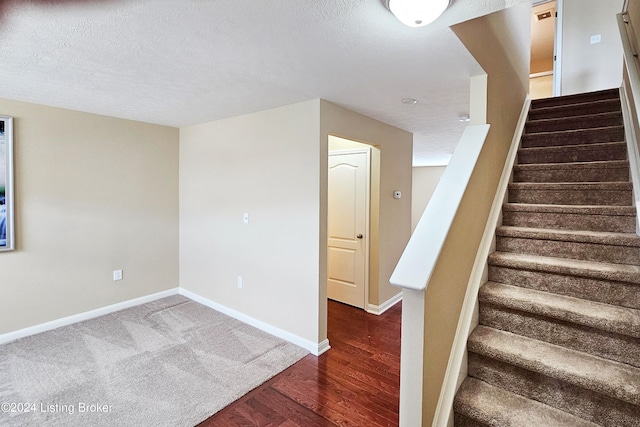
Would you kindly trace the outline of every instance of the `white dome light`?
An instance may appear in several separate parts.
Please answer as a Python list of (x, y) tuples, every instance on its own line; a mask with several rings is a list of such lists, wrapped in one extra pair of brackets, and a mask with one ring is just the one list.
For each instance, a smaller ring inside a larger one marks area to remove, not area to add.
[(436, 20), (447, 8), (449, 4), (449, 0), (389, 0), (388, 5), (389, 9), (396, 17), (400, 21), (404, 24), (411, 27), (419, 27), (427, 25)]

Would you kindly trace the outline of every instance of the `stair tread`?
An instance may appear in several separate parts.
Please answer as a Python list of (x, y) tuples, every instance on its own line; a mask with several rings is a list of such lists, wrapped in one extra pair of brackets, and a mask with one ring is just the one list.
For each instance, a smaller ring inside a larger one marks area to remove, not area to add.
[(522, 148), (547, 147), (561, 146), (584, 145), (625, 141), (625, 135), (624, 126), (613, 126), (602, 128), (595, 127), (580, 129), (536, 133), (534, 130), (529, 133), (524, 133), (521, 138)]
[(563, 104), (551, 106), (543, 107), (538, 107), (534, 106), (532, 101), (532, 106), (531, 111), (537, 114), (543, 114), (549, 111), (568, 110), (583, 107), (592, 107), (595, 105), (612, 105), (619, 110), (621, 106), (619, 96), (614, 98), (591, 101), (587, 101), (575, 103), (567, 104)]
[(541, 271), (559, 274), (593, 278), (606, 280), (640, 284), (640, 266), (624, 264), (617, 264), (602, 262), (587, 261), (553, 257), (504, 252), (493, 252), (488, 259), (490, 265), (534, 271)]
[(499, 226), (496, 230), (496, 236), (551, 240), (570, 242), (591, 243), (617, 246), (640, 247), (640, 236), (634, 233), (626, 233), (595, 231), (571, 230), (509, 226)]
[(517, 203), (505, 203), (502, 210), (511, 211), (529, 212), (550, 213), (565, 213), (580, 214), (603, 215), (613, 215), (636, 216), (636, 208), (633, 206), (617, 206), (595, 205), (564, 205)]
[(628, 181), (622, 182), (612, 181), (610, 182), (530, 182), (517, 182), (509, 183), (509, 188), (530, 189), (549, 189), (568, 190), (572, 189), (589, 190), (602, 190), (606, 191), (615, 190), (632, 190), (632, 183)]
[(640, 338), (640, 310), (603, 303), (516, 286), (493, 282), (487, 282), (480, 289), (480, 302), (488, 303), (569, 322), (602, 330), (636, 338)]
[(482, 422), (487, 425), (498, 426), (558, 427), (564, 426), (583, 427), (594, 427), (598, 425), (560, 410), (516, 394), (473, 378), (467, 378), (460, 387), (456, 400), (455, 410), (459, 413)]
[(551, 107), (557, 107), (561, 106), (566, 107), (585, 103), (594, 102), (597, 100), (620, 100), (620, 91), (618, 87), (590, 92), (574, 94), (533, 100), (531, 103), (532, 109), (537, 109)]
[(528, 119), (527, 124), (555, 123), (576, 121), (588, 119), (593, 119), (615, 117), (622, 117), (622, 111), (613, 111), (607, 112), (586, 114), (571, 116), (562, 117), (546, 118)]
[(578, 351), (511, 333), (480, 325), (474, 329), (469, 338), (468, 345), (470, 351), (507, 363), (588, 389), (636, 405), (640, 405), (640, 369), (622, 363), (609, 360)]
[[(554, 145), (546, 146), (524, 147), (519, 148), (519, 152), (529, 153), (547, 151), (566, 151), (589, 150), (609, 148), (619, 146), (626, 146), (625, 141), (615, 141), (611, 142), (598, 142), (583, 144)], [(576, 132), (574, 131), (561, 131), (564, 132)], [(535, 134), (527, 134), (530, 135), (537, 135)]]
[(615, 168), (628, 168), (629, 164), (628, 160), (606, 160), (604, 161), (576, 162), (558, 163), (546, 163), (524, 164), (518, 164), (514, 165), (514, 170), (538, 170), (561, 169), (592, 169)]

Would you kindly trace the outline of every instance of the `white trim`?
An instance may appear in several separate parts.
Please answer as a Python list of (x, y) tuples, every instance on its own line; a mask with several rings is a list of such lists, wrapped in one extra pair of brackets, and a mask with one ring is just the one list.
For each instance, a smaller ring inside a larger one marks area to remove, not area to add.
[(16, 331), (0, 335), (0, 344), (4, 344), (18, 339), (33, 335), (76, 323), (105, 315), (128, 308), (143, 304), (163, 298), (179, 294), (178, 287), (172, 289), (122, 302), (103, 307), (82, 313), (62, 318)]
[(564, 0), (557, 0), (556, 9), (557, 16), (556, 17), (556, 25), (554, 39), (554, 59), (553, 78), (553, 96), (562, 96), (562, 56), (563, 50), (562, 46), (563, 40), (563, 26)]
[[(630, 38), (627, 32), (626, 26), (632, 24), (627, 24), (624, 19), (624, 14), (617, 14), (617, 20), (623, 47), (624, 57), (631, 94), (627, 94), (627, 85), (623, 83), (620, 93), (622, 104), (622, 109), (624, 121), (625, 137), (628, 153), (635, 206), (640, 208), (640, 156), (636, 131), (637, 121), (637, 117), (634, 119), (632, 111), (637, 115), (640, 108), (640, 75), (637, 68), (637, 64)], [(636, 216), (636, 231), (640, 235), (640, 211)]]
[(103, 307), (30, 327), (0, 335), (0, 344), (4, 344), (15, 340), (94, 318), (139, 305), (178, 294), (243, 322), (282, 339), (304, 348), (317, 357), (331, 348), (327, 339), (319, 343), (315, 343), (251, 317), (205, 298), (183, 288), (176, 287), (172, 289)]
[(316, 352), (310, 350), (312, 354), (316, 355), (314, 356), (319, 356), (330, 349), (329, 341), (330, 340), (326, 339), (324, 341), (320, 342), (317, 346), (317, 351), (314, 351)]
[(402, 300), (402, 291), (391, 298), (379, 305), (368, 304), (366, 311), (371, 314), (380, 315), (387, 311), (389, 309)]
[(413, 427), (422, 425), (423, 385), (424, 355), (424, 326), (425, 292), (421, 290), (403, 289), (402, 326), (400, 376), (399, 427)]
[[(621, 92), (623, 118), (625, 133), (625, 140), (627, 144), (627, 148), (629, 161), (634, 200), (634, 205), (640, 209), (640, 153), (638, 149), (638, 141), (635, 130), (636, 122), (635, 124), (631, 114), (630, 100), (626, 92), (626, 86), (623, 84)], [(638, 210), (636, 217), (636, 231), (640, 236), (640, 210)]]
[(306, 349), (311, 353), (317, 356), (330, 349), (328, 340), (325, 340), (320, 343), (313, 342), (281, 329), (228, 307), (196, 294), (183, 288), (179, 288), (179, 294), (206, 306), (268, 333)]
[(529, 77), (530, 79), (535, 78), (548, 76), (552, 76), (553, 75), (553, 71), (543, 71), (545, 72), (541, 72), (530, 74)]
[(522, 135), (526, 121), (531, 101), (528, 95), (523, 105), (520, 116), (503, 169), (501, 177), (470, 276), (457, 327), (434, 418), (433, 426), (444, 427), (449, 425), (452, 414), (453, 401), (458, 388), (466, 373), (462, 366), (465, 359), (467, 339), (470, 333), (477, 304), (478, 292), (480, 287), (486, 279), (487, 258), (493, 246), (495, 231), (501, 217), (502, 207), (507, 194), (507, 190)]
[(394, 270), (390, 279), (390, 284), (407, 289), (424, 290), (429, 282), (465, 192), (490, 128), (489, 124), (467, 126), (453, 154), (451, 161), (445, 170)]

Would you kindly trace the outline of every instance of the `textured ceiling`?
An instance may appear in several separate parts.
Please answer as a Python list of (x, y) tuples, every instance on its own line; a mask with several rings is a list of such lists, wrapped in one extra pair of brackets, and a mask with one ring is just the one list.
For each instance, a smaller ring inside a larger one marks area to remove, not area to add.
[[(457, 121), (460, 114), (468, 113), (469, 78), (481, 70), (448, 27), (453, 24), (530, 0), (454, 0), (443, 16), (429, 27), (405, 28), (386, 8), (383, 0), (0, 0), (0, 97), (178, 127), (182, 127), (317, 98), (321, 98), (414, 133), (414, 165), (441, 164), (453, 150), (465, 125)], [(412, 107), (399, 102), (408, 96), (420, 102)]]

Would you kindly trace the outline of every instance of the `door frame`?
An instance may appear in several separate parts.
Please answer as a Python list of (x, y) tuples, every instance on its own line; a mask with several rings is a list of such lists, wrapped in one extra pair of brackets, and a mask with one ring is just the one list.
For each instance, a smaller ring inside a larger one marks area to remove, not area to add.
[(562, 59), (562, 36), (563, 26), (562, 21), (564, 5), (564, 0), (557, 0), (556, 9), (556, 24), (554, 38), (554, 45), (553, 92), (553, 97), (561, 96), (562, 92), (561, 93)]
[[(371, 230), (370, 226), (371, 196), (371, 147), (362, 147), (364, 148), (341, 149), (328, 151), (328, 158), (333, 155), (356, 154), (366, 154), (366, 172), (365, 195), (365, 226), (364, 253), (364, 299), (362, 309), (368, 312), (369, 300), (369, 287), (370, 251), (370, 242)], [(327, 232), (327, 239), (326, 246), (328, 251), (328, 240), (329, 236)], [(328, 262), (327, 265), (327, 282), (329, 277), (328, 274)], [(352, 141), (364, 145), (368, 145), (357, 141)], [(329, 214), (327, 210), (327, 219)], [(329, 173), (327, 167), (327, 175)]]
[[(564, 4), (564, 0), (556, 0), (556, 10), (554, 36), (554, 50), (552, 96), (554, 97), (561, 96), (561, 86), (562, 64), (561, 60), (562, 58), (562, 33), (563, 29), (562, 20)], [(554, 1), (555, 0), (534, 0), (531, 6), (532, 8), (536, 6)]]

